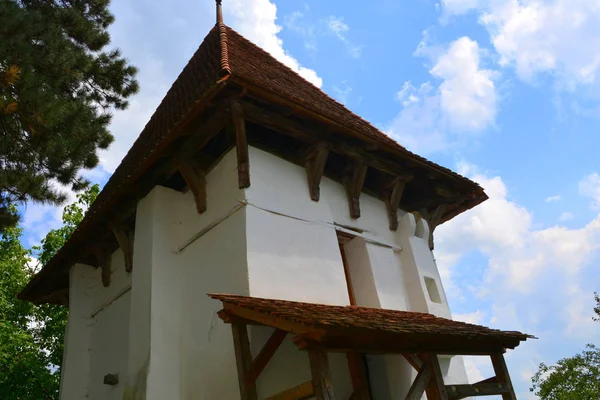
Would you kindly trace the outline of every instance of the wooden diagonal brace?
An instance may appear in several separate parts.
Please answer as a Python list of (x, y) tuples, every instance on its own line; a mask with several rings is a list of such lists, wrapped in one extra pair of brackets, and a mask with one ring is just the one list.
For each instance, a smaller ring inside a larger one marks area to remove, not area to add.
[(238, 169), (239, 188), (248, 188), (250, 185), (249, 162), (248, 144), (246, 135), (245, 122), (242, 107), (238, 101), (233, 101), (230, 103), (232, 122), (235, 132), (236, 142), (236, 146)]
[(326, 350), (324, 348), (316, 347), (308, 350), (308, 355), (312, 376), (312, 380), (316, 400), (334, 400), (335, 398), (330, 374), (328, 358)]
[(305, 162), (305, 166), (307, 177), (310, 196), (313, 201), (319, 201), (320, 195), (320, 182), (323, 175), (325, 166), (329, 152), (328, 148), (323, 144), (319, 144), (311, 151)]
[(432, 371), (429, 365), (424, 364), (420, 368), (416, 378), (413, 382), (405, 399), (408, 400), (420, 400), (430, 382)]
[(188, 161), (179, 164), (178, 168), (187, 185), (190, 189), (194, 196), (197, 211), (200, 215), (205, 212), (207, 208), (206, 176), (205, 171), (203, 171), (197, 163), (192, 161)]
[(309, 381), (302, 384), (296, 386), (290, 389), (284, 391), (268, 398), (265, 400), (305, 400), (314, 397), (314, 390), (312, 381)]
[(506, 385), (506, 392), (502, 394), (502, 400), (516, 400), (516, 396), (510, 377), (506, 363), (504, 357), (502, 353), (491, 354), (491, 359), (498, 383)]
[(346, 192), (348, 198), (350, 214), (351, 218), (355, 219), (360, 218), (360, 204), (359, 200), (366, 175), (367, 169), (367, 165), (361, 161), (349, 164), (345, 176), (343, 177), (343, 181)]
[(133, 267), (134, 236), (134, 232), (131, 228), (127, 227), (123, 224), (111, 222), (110, 227), (115, 237), (124, 256), (124, 260), (125, 268), (127, 272), (131, 272)]
[(282, 343), (287, 335), (287, 332), (279, 329), (276, 329), (253, 361), (250, 370), (247, 372), (245, 380), (246, 387), (254, 385), (257, 379)]

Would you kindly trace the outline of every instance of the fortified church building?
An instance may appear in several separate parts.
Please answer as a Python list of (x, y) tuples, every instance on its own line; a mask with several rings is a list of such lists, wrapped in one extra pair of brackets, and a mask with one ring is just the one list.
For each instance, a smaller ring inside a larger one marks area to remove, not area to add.
[[(223, 23), (218, 0), (217, 21), (155, 112), (68, 242), (19, 295), (27, 301), (68, 305), (69, 311), (61, 385), (61, 400), (218, 400), (310, 399), (331, 400), (461, 399), (471, 396), (498, 394), (505, 400), (516, 399), (503, 354), (531, 336), (453, 321), (433, 254), (433, 233), (437, 226), (488, 199), (482, 188), (468, 179), (412, 153), (331, 98)], [(474, 384), (468, 384), (461, 354), (490, 357), (496, 376)]]

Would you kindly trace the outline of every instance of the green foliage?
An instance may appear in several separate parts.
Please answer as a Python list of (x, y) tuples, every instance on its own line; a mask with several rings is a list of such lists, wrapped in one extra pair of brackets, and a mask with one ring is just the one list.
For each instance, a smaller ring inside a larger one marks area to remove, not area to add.
[[(541, 400), (585, 400), (600, 399), (600, 349), (589, 343), (584, 351), (574, 356), (561, 359), (555, 365), (549, 366), (544, 363), (540, 364), (538, 371), (532, 378), (533, 386), (530, 390), (536, 394)], [(595, 293), (596, 306), (594, 311), (598, 317), (592, 317), (596, 321), (600, 321), (600, 299), (599, 294)]]
[(82, 190), (88, 183), (78, 171), (94, 168), (99, 162), (97, 151), (108, 147), (114, 138), (108, 131), (112, 109), (126, 109), (128, 98), (139, 89), (135, 79), (136, 69), (123, 58), (118, 49), (108, 50), (110, 39), (107, 29), (114, 19), (108, 10), (109, 0), (0, 0), (0, 229), (16, 224), (17, 216), (8, 211), (8, 205), (28, 201), (58, 204), (64, 202), (66, 196), (53, 182), (69, 186), (76, 190)]
[[(40, 265), (44, 265), (61, 247), (83, 218), (85, 211), (98, 195), (99, 191), (98, 185), (94, 185), (78, 195), (77, 201), (66, 207), (63, 213), (63, 226), (48, 233), (40, 247), (35, 247), (31, 250), (25, 249), (20, 242), (22, 231), (21, 227), (7, 227), (0, 236), (0, 399), (12, 400), (58, 399), (58, 394), (64, 335), (68, 312), (66, 307), (47, 304), (35, 307), (32, 303), (17, 300), (16, 296), (33, 275), (32, 257), (37, 255)], [(16, 207), (10, 206), (7, 210), (16, 215)]]

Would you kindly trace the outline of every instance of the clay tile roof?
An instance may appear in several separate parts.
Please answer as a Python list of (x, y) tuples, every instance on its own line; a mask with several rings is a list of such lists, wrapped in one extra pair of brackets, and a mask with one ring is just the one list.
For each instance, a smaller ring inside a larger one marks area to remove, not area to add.
[[(227, 312), (296, 334), (303, 334), (307, 332), (304, 328), (323, 329), (331, 335), (331, 339), (323, 339), (335, 346), (344, 342), (343, 337), (355, 335), (372, 338), (380, 343), (394, 343), (398, 345), (407, 344), (406, 350), (452, 352), (453, 348), (459, 354), (475, 354), (499, 351), (508, 348), (514, 348), (521, 342), (533, 336), (517, 332), (492, 329), (482, 326), (437, 317), (431, 314), (354, 306), (338, 306), (259, 298), (225, 294), (208, 294), (214, 299), (222, 301)], [(389, 348), (390, 353), (403, 348)], [(245, 310), (251, 313), (239, 312)]]
[(381, 148), (390, 149), (398, 156), (418, 162), (426, 167), (440, 172), (473, 188), (478, 195), (464, 205), (448, 212), (442, 222), (484, 201), (487, 197), (479, 185), (449, 170), (408, 151), (402, 146), (311, 84), (263, 50), (220, 22), (209, 33), (171, 87), (150, 119), (87, 213), (84, 219), (66, 243), (42, 270), (30, 282), (18, 297), (24, 299), (35, 300), (64, 287), (66, 277), (64, 272), (74, 261), (74, 257), (90, 238), (93, 229), (104, 222), (119, 207), (119, 203), (124, 197), (136, 195), (128, 191), (160, 157), (162, 151), (180, 135), (182, 127), (201, 110), (202, 106), (218, 93), (230, 79), (257, 85), (266, 90), (349, 130), (355, 135), (381, 144)]

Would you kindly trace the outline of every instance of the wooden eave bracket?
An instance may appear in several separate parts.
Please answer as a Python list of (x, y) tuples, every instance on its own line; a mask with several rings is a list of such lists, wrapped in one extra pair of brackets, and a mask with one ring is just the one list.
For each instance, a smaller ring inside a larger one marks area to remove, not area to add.
[(343, 182), (346, 192), (348, 200), (350, 214), (351, 218), (356, 219), (360, 218), (360, 197), (367, 171), (367, 164), (359, 160), (349, 162), (346, 172), (343, 178)]
[(95, 255), (97, 264), (100, 269), (101, 267), (101, 277), (104, 288), (110, 286), (111, 282), (111, 255), (105, 248), (95, 247), (93, 250)]
[(231, 116), (235, 134), (237, 159), (239, 188), (248, 188), (250, 185), (249, 160), (249, 155), (248, 146), (243, 109), (239, 101), (233, 100), (230, 103)]
[(325, 143), (321, 143), (316, 145), (310, 150), (305, 162), (305, 166), (310, 196), (313, 201), (319, 201), (320, 197), (320, 184), (329, 153), (329, 149)]
[(129, 273), (132, 271), (133, 267), (134, 235), (134, 230), (122, 223), (118, 223), (113, 221), (109, 224), (110, 228), (113, 233), (124, 256), (125, 270)]
[(388, 215), (389, 223), (389, 230), (396, 231), (398, 227), (398, 211), (406, 184), (413, 179), (413, 174), (407, 174), (402, 176), (396, 176), (384, 190), (383, 197), (384, 197)]
[(428, 222), (429, 228), (429, 246), (432, 251), (434, 248), (434, 242), (433, 235), (436, 228), (440, 223), (446, 211), (448, 204), (439, 204), (431, 213), (426, 209), (419, 210), (424, 219)]
[(207, 209), (206, 175), (205, 171), (203, 171), (197, 162), (192, 160), (179, 163), (178, 168), (187, 185), (193, 194), (195, 200), (197, 212), (200, 214), (204, 213)]

